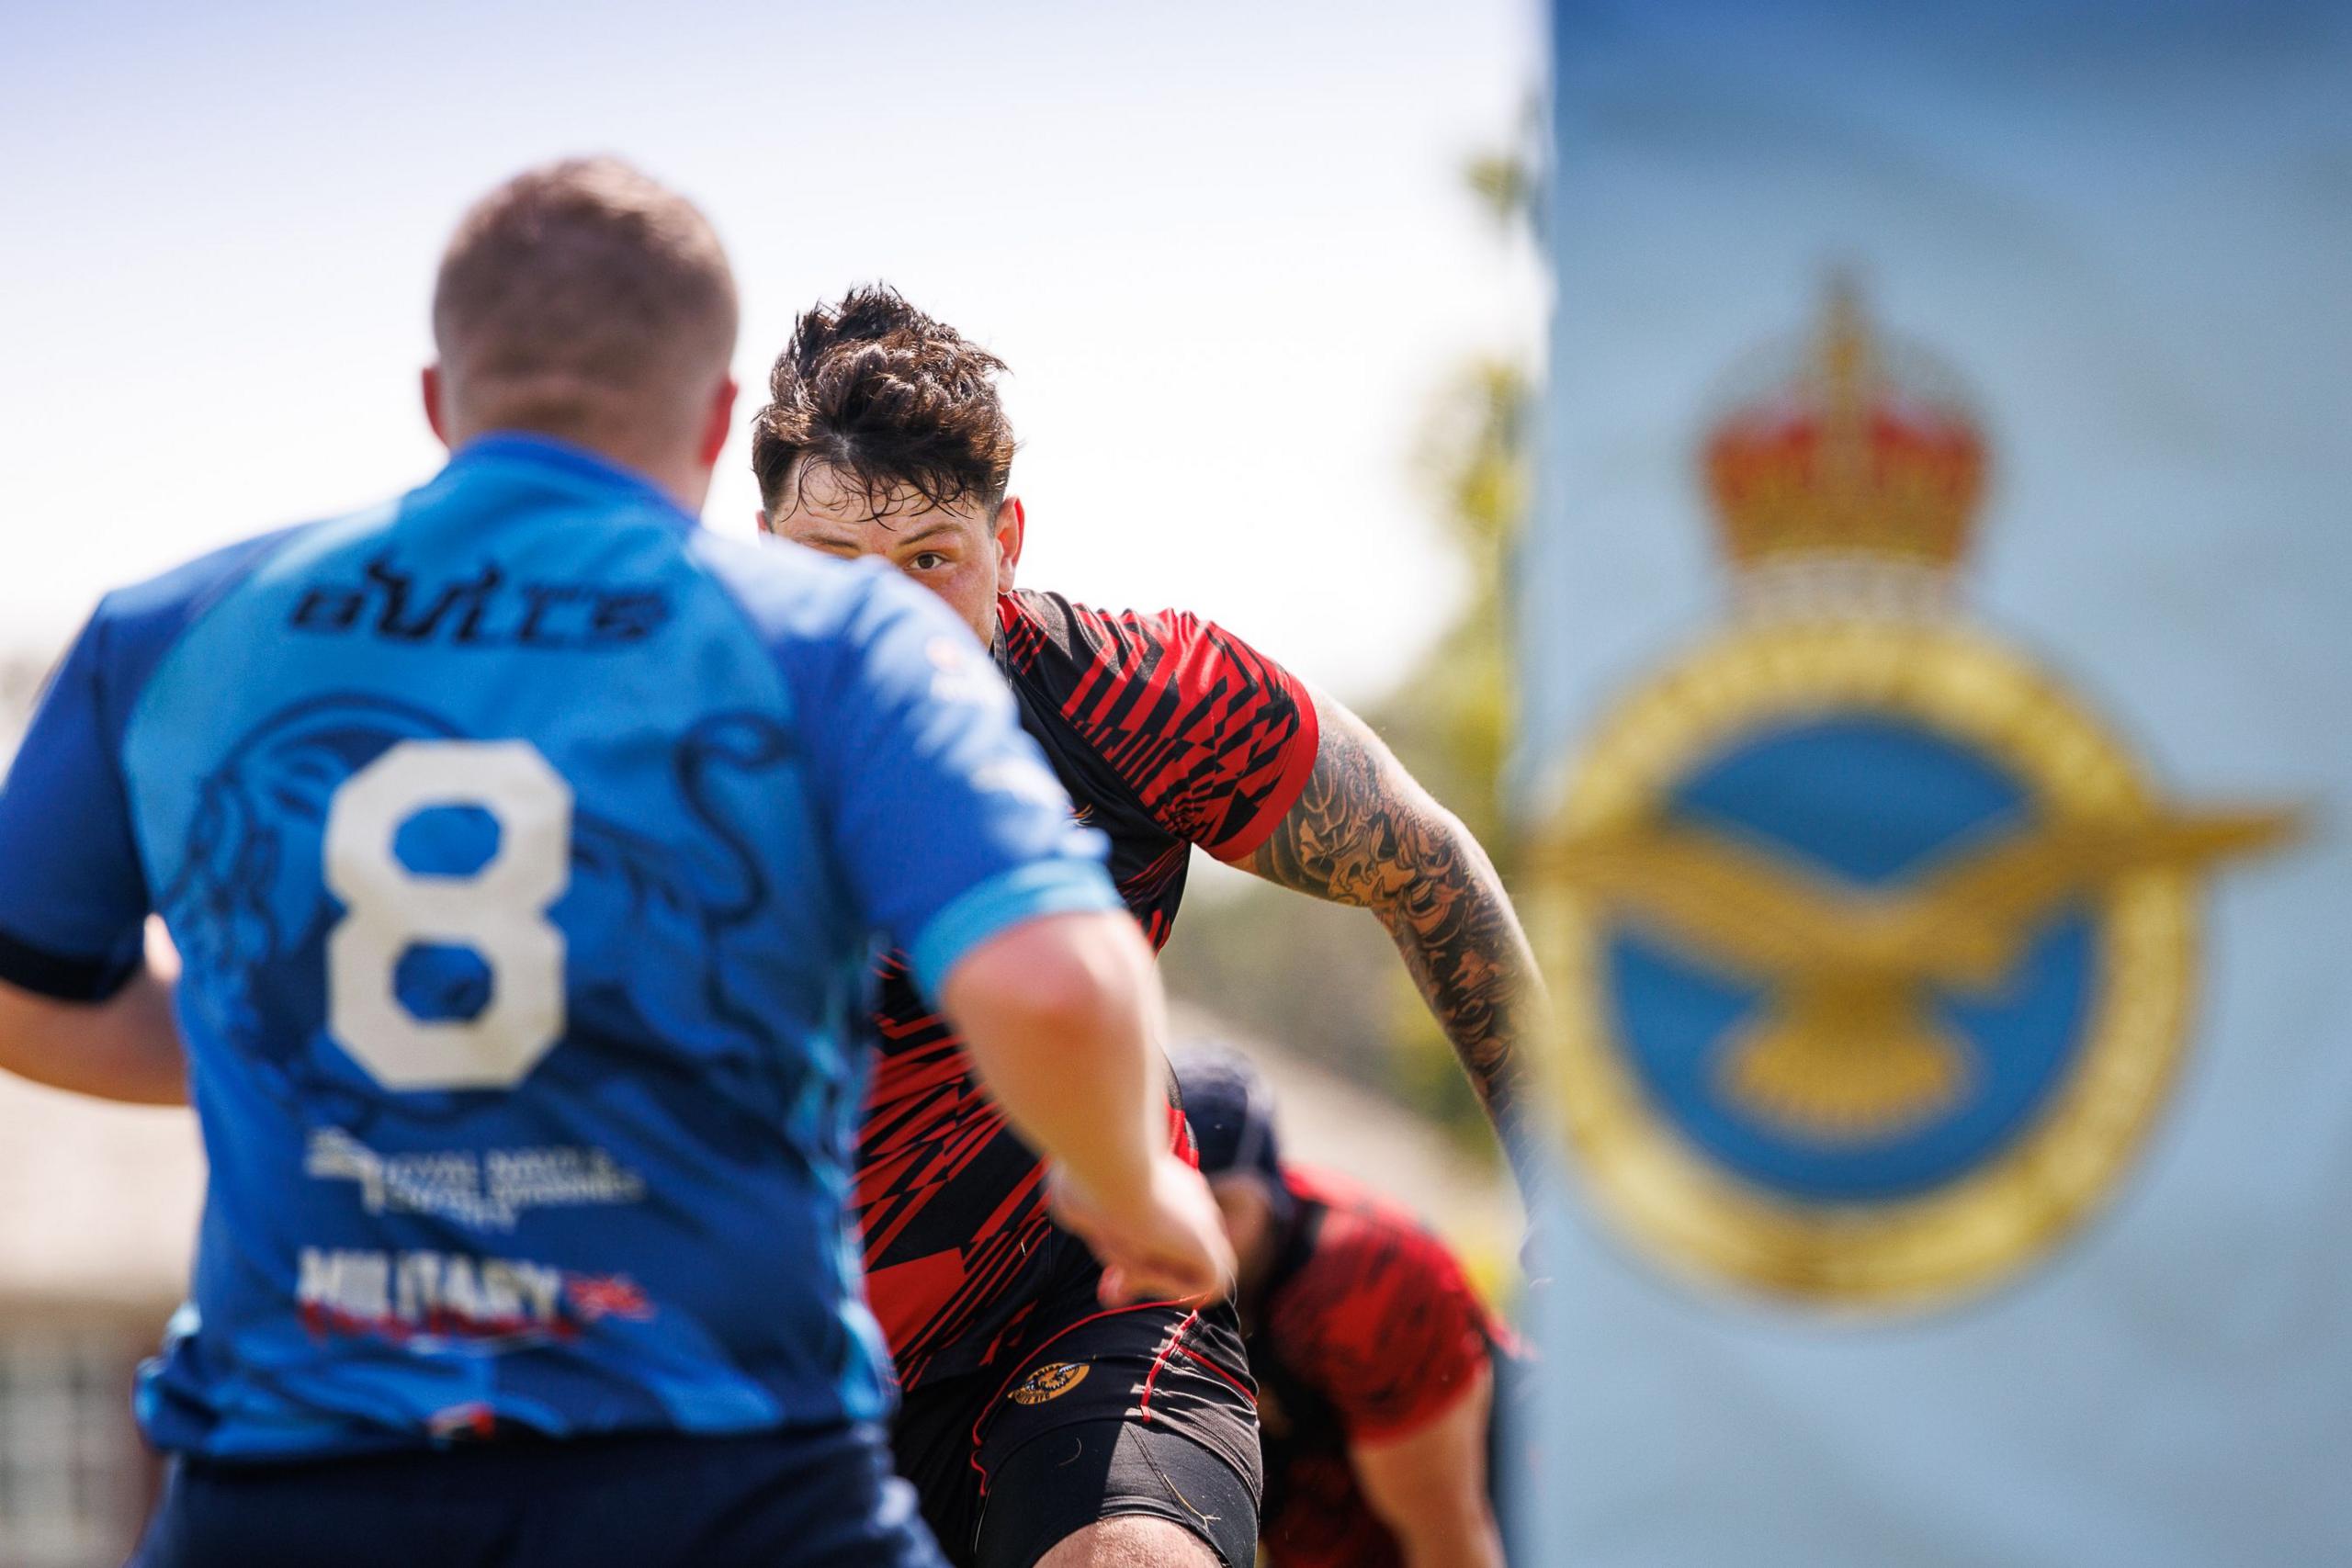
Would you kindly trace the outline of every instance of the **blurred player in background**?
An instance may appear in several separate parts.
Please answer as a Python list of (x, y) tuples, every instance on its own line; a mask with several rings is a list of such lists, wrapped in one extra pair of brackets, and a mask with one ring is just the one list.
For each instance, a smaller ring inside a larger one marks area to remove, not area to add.
[[(1227, 1252), (1200, 1178), (1167, 1154), (1150, 956), (993, 672), (950, 615), (888, 572), (715, 541), (694, 524), (730, 420), (736, 289), (717, 238), (693, 206), (620, 164), (594, 160), (518, 175), (468, 213), (441, 262), (425, 405), (453, 457), (436, 479), (383, 507), (241, 544), (106, 599), (54, 679), (0, 795), (0, 1065), (62, 1088), (197, 1107), (211, 1169), (192, 1298), (138, 1396), (147, 1434), (180, 1459), (141, 1560), (151, 1564), (478, 1563), (857, 1565), (936, 1562), (879, 1431), (889, 1386), (842, 1205), (864, 1075), (854, 1055), (876, 931), (912, 954), (911, 981), (956, 1024), (1012, 1121), (1060, 1159), (1073, 1206), (1125, 1288), (1160, 1296), (1216, 1289)], [(175, 996), (186, 1074), (164, 986), (141, 957), (147, 914), (160, 910), (186, 964)]]
[(1489, 1486), (1498, 1385), (1519, 1362), (1509, 1331), (1486, 1310), (1453, 1254), (1402, 1208), (1337, 1175), (1283, 1162), (1268, 1089), (1244, 1057), (1204, 1051), (1179, 1057), (1178, 1078), (1202, 1166), (1226, 1217), (1239, 1262), (1238, 1303), (1260, 1400), (1266, 1482), (1261, 1536), (1271, 1568), (1501, 1568), (1504, 1561)]
[[(1361, 720), (1230, 634), (1187, 613), (1104, 613), (1015, 584), (1026, 515), (1008, 488), (1015, 441), (992, 382), (1002, 363), (883, 288), (805, 313), (775, 366), (752, 444), (766, 529), (835, 556), (880, 556), (935, 592), (989, 648), (1084, 821), (1110, 837), (1112, 871), (1128, 908), (1156, 948), (1170, 934), (1193, 846), (1288, 886), (1372, 909), (1388, 929), (1498, 1122), (1509, 1128), (1518, 1103), (1514, 1047), (1542, 996), (1523, 937), (1490, 863), (1458, 821), (1419, 787)], [(858, 1192), (871, 1293), (908, 1393), (896, 1438), (899, 1460), (950, 1555), (989, 1568), (1115, 1562), (1239, 1567), (1253, 1562), (1259, 1456), (1250, 1384), (1230, 1307), (1101, 1309), (1092, 1262), (1055, 1231), (1038, 1159), (981, 1091), (955, 1026), (922, 998), (902, 955), (885, 971), (883, 1056), (865, 1124)], [(910, 820), (906, 831), (930, 842), (933, 825)]]

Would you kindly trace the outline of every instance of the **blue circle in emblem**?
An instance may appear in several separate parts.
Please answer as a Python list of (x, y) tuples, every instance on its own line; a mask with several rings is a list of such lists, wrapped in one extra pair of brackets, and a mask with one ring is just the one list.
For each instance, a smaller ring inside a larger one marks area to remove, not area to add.
[[(1867, 1201), (1908, 1198), (1959, 1179), (2010, 1146), (2034, 1121), (2079, 1050), (2094, 995), (2095, 919), (2080, 901), (2044, 912), (2010, 973), (1981, 994), (1921, 983), (1923, 1013), (1962, 1056), (1956, 1089), (1945, 1100), (1882, 1129), (1807, 1126), (1743, 1098), (1724, 1074), (1726, 1058), (1774, 1009), (1774, 984), (1649, 930), (1620, 921), (1604, 942), (1605, 969), (1619, 1036), (1653, 1107), (1722, 1167), (1763, 1188), (1809, 1201)], [(1891, 891), (2037, 827), (2036, 804), (2022, 784), (1984, 756), (1917, 725), (1869, 715), (1809, 719), (1750, 736), (1704, 762), (1668, 794), (1665, 810), (1678, 825), (1732, 840), (1831, 884)]]

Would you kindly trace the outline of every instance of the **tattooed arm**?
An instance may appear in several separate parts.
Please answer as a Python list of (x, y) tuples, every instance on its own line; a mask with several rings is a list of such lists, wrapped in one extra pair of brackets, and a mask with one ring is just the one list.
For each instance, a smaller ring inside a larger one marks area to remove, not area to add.
[(1389, 931), (1430, 1010), (1445, 1032), (1496, 1127), (1511, 1149), (1524, 1096), (1521, 1043), (1537, 1033), (1546, 998), (1527, 941), (1491, 861), (1465, 828), (1410, 776), (1370, 728), (1340, 704), (1316, 694), (1319, 739), (1313, 772), (1295, 803), (1265, 841), (1240, 864), (1271, 882), (1325, 899), (1370, 908)]

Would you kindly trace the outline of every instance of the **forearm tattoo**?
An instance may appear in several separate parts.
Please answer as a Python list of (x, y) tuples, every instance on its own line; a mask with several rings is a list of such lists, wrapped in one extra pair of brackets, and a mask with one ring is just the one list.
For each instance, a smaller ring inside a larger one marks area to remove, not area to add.
[(1522, 1044), (1543, 1012), (1544, 994), (1528, 943), (1493, 863), (1464, 827), (1416, 784), (1362, 720), (1328, 700), (1318, 705), (1321, 731), (1317, 762), (1299, 799), (1252, 858), (1250, 869), (1270, 881), (1321, 898), (1371, 908), (1388, 930), (1433, 1015), (1443, 1029), (1499, 1133), (1510, 1138), (1523, 1098)]

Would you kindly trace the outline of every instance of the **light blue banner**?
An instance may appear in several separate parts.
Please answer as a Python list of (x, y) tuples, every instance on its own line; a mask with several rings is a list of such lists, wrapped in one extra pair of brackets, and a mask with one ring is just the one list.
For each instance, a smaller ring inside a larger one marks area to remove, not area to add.
[(1562, 1003), (1563, 1169), (1534, 1324), (1546, 1359), (1534, 1486), (1521, 1486), (1518, 1561), (1532, 1564), (2182, 1565), (2352, 1562), (2352, 6), (2243, 3), (1877, 5), (1629, 0), (1555, 8), (1555, 140), (1544, 214), (1558, 282), (1538, 512), (1523, 550), (1518, 801), (1540, 865), (1530, 903)]

